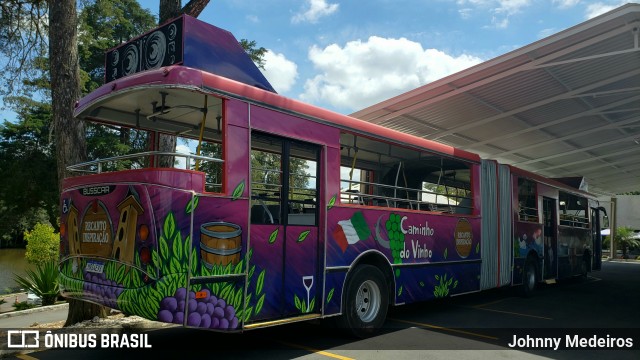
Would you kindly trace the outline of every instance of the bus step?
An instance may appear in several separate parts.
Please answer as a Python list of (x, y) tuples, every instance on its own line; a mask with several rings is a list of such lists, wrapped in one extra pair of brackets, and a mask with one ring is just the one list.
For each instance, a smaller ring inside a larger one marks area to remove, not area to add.
[(297, 322), (320, 318), (323, 316), (320, 314), (309, 314), (305, 315), (269, 321), (248, 324), (244, 325), (244, 329), (247, 330), (272, 326), (284, 324)]
[(554, 279), (545, 279), (544, 282), (546, 284), (555, 284), (556, 282), (556, 280)]

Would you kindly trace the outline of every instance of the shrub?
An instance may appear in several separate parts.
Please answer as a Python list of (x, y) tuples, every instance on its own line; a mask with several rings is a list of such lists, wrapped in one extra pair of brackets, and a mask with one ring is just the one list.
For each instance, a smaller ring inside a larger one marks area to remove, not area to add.
[(54, 304), (58, 296), (59, 292), (58, 273), (57, 260), (49, 260), (36, 266), (36, 270), (27, 269), (27, 276), (25, 277), (14, 274), (14, 278), (17, 283), (24, 288), (32, 292), (41, 298), (43, 306)]
[(18, 302), (14, 303), (13, 307), (18, 311), (29, 309), (35, 307), (36, 307), (36, 305), (27, 303), (26, 301), (22, 302)]
[(28, 262), (34, 264), (41, 264), (46, 262), (49, 260), (58, 260), (60, 238), (51, 225), (47, 224), (37, 223), (32, 231), (26, 231), (24, 234), (25, 240), (27, 241), (25, 257)]

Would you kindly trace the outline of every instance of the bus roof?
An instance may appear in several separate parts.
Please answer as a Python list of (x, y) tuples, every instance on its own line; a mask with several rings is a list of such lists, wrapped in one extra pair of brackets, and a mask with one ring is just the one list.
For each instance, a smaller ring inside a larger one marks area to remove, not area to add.
[[(142, 72), (118, 79), (102, 86), (80, 100), (76, 105), (75, 116), (81, 119), (171, 133), (181, 133), (180, 125), (186, 133), (191, 129), (196, 130), (202, 118), (200, 108), (204, 94), (215, 95), (243, 100), (256, 105), (299, 116), (368, 137), (381, 139), (411, 147), (427, 149), (441, 154), (476, 162), (480, 161), (479, 155), (443, 144), (414, 136), (308, 104), (268, 91), (201, 70), (179, 65), (175, 65)], [(163, 97), (170, 97), (179, 101), (184, 111), (176, 111), (175, 116), (161, 114), (161, 121), (154, 121), (157, 105), (163, 103)], [(210, 111), (216, 104), (208, 106)]]

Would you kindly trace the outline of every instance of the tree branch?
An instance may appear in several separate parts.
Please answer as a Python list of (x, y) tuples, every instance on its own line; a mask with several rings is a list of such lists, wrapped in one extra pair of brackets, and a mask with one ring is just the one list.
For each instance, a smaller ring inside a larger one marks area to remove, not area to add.
[(193, 17), (198, 17), (200, 14), (204, 9), (206, 7), (210, 0), (191, 0), (182, 8), (181, 13), (186, 14)]

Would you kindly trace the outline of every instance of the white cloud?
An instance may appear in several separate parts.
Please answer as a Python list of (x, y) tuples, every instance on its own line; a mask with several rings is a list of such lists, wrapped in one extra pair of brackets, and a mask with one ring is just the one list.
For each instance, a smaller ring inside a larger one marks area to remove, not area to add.
[(459, 9), (458, 12), (459, 13), (461, 18), (463, 19), (467, 19), (471, 18), (472, 10), (471, 8), (461, 8), (463, 9)]
[[(176, 153), (185, 154), (195, 153), (185, 144), (177, 144), (176, 147)], [(180, 169), (185, 169), (186, 167), (186, 158), (184, 157), (175, 157), (176, 164), (174, 164), (174, 167)]]
[(339, 4), (329, 4), (324, 0), (306, 0), (308, 7), (301, 12), (294, 15), (291, 20), (294, 23), (308, 22), (312, 23), (316, 23), (320, 17), (326, 16), (331, 14), (338, 10)]
[(557, 6), (557, 7), (561, 9), (565, 9), (573, 7), (579, 3), (580, 3), (580, 0), (554, 0), (551, 2)]
[[(458, 11), (460, 15), (463, 19), (468, 19), (472, 13), (476, 16), (476, 14), (484, 12), (486, 14), (490, 14), (491, 18), (491, 28), (503, 29), (508, 27), (510, 22), (510, 17), (523, 11), (523, 9), (531, 5), (532, 0), (457, 0), (456, 3), (460, 8)], [(573, 1), (571, 0), (561, 0), (564, 1)]]
[(538, 39), (540, 39), (545, 38), (554, 34), (558, 32), (558, 30), (554, 28), (547, 28), (540, 30), (538, 33)]
[(359, 40), (348, 42), (344, 47), (334, 44), (321, 48), (314, 46), (309, 50), (309, 57), (320, 74), (305, 82), (302, 100), (315, 103), (325, 102), (342, 109), (357, 110), (428, 83), (481, 62), (481, 59), (467, 55), (455, 57), (435, 49), (424, 49), (421, 44), (403, 38), (393, 39), (372, 36), (365, 43)]
[(295, 83), (298, 76), (297, 65), (293, 62), (289, 60), (282, 54), (278, 54), (268, 50), (264, 55), (265, 66), (264, 73), (265, 76), (274, 88), (280, 93), (289, 91)]
[(586, 13), (585, 18), (590, 19), (605, 13), (614, 9), (626, 3), (626, 1), (622, 1), (614, 4), (598, 2), (598, 3), (589, 4), (586, 8)]

